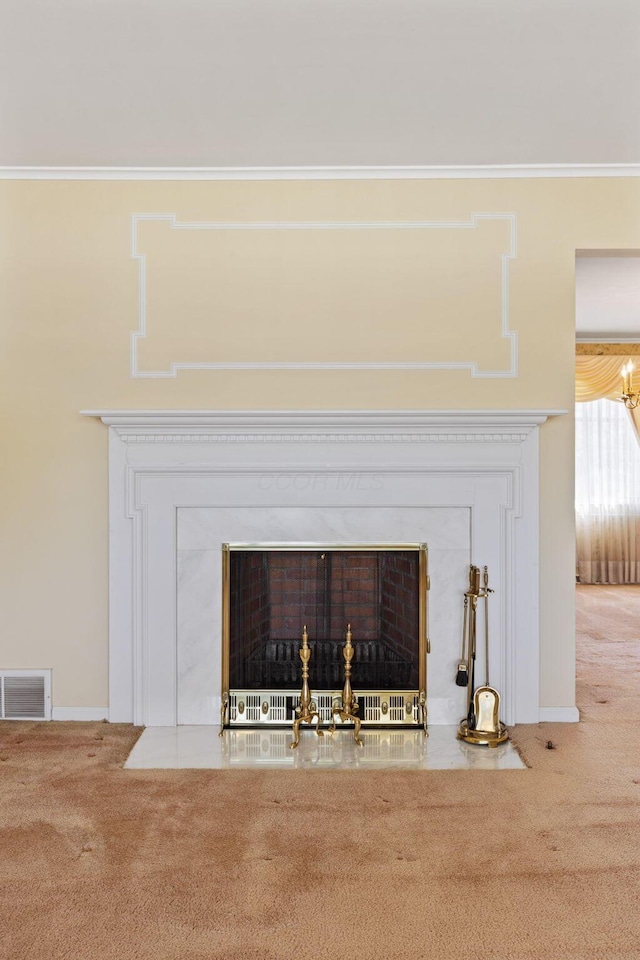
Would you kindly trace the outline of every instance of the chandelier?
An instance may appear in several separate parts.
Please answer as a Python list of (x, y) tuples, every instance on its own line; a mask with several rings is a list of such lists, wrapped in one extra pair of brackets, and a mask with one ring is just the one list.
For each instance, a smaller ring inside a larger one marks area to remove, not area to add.
[(622, 394), (618, 399), (622, 401), (628, 409), (635, 409), (640, 403), (640, 393), (633, 391), (633, 381), (632, 374), (634, 367), (633, 362), (629, 361), (622, 367), (621, 371), (623, 382)]

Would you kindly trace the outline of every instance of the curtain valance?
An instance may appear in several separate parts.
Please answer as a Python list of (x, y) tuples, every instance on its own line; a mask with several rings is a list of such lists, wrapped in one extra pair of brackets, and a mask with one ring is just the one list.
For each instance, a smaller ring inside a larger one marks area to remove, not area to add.
[(576, 402), (585, 402), (605, 398), (613, 399), (620, 395), (622, 380), (621, 369), (629, 358), (625, 356), (576, 356)]
[[(621, 395), (622, 385), (622, 367), (630, 360), (636, 364), (634, 390), (640, 390), (640, 359), (636, 356), (619, 355), (599, 356), (580, 356), (576, 357), (575, 396), (576, 402), (587, 402), (605, 398), (614, 399)], [(640, 407), (629, 411), (631, 423), (640, 444)]]

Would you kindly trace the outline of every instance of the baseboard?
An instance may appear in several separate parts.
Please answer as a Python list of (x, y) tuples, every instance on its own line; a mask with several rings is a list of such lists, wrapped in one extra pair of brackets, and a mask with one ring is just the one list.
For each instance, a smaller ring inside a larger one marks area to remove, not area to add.
[(108, 719), (108, 707), (52, 707), (52, 721), (99, 721), (104, 719)]
[(579, 722), (579, 711), (577, 707), (558, 707), (548, 706), (539, 708), (539, 722), (555, 722), (568, 723)]

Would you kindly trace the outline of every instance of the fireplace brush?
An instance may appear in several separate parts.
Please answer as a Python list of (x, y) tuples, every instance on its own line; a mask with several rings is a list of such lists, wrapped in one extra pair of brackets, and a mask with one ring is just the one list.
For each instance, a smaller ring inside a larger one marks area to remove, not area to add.
[(461, 659), (458, 661), (455, 681), (458, 686), (468, 687), (469, 682), (469, 668), (467, 651), (468, 647), (468, 625), (469, 597), (466, 593), (464, 599), (463, 629), (462, 636), (462, 648)]

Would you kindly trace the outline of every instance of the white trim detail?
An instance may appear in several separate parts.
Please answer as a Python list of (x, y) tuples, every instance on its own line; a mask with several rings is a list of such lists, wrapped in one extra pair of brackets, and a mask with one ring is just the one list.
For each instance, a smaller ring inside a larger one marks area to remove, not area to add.
[[(472, 213), (469, 221), (343, 221), (229, 222), (180, 222), (173, 213), (135, 214), (131, 215), (131, 258), (138, 262), (138, 328), (130, 334), (130, 378), (160, 379), (176, 378), (180, 370), (436, 370), (469, 370), (472, 378), (494, 379), (515, 378), (518, 374), (518, 333), (509, 329), (509, 263), (517, 258), (517, 219), (515, 213), (484, 212)], [(138, 362), (138, 342), (148, 336), (146, 255), (138, 252), (138, 226), (141, 222), (162, 221), (169, 223), (171, 230), (263, 231), (381, 230), (476, 229), (480, 222), (488, 220), (506, 220), (510, 226), (509, 251), (501, 253), (501, 337), (510, 341), (510, 362), (508, 370), (479, 371), (477, 361), (450, 362), (425, 362), (421, 361), (383, 362), (354, 361), (350, 362), (197, 362), (170, 363), (169, 370), (140, 370)]]
[[(538, 428), (547, 418), (567, 411), (312, 411), (296, 412), (134, 411), (82, 411), (109, 424), (109, 657), (110, 721), (157, 726), (176, 725), (178, 715), (177, 638), (177, 509), (182, 508), (285, 510), (295, 507), (311, 511), (367, 510), (372, 515), (382, 508), (466, 507), (470, 510), (471, 562), (488, 565), (496, 591), (496, 611), (492, 618), (492, 664), (502, 697), (505, 723), (537, 723), (539, 719), (539, 555)], [(332, 483), (330, 478), (371, 474), (380, 481), (363, 487)], [(245, 439), (218, 446), (192, 439), (198, 435)], [(421, 441), (425, 436), (447, 435), (447, 443)], [(213, 711), (219, 710), (220, 695), (212, 682)], [(575, 707), (559, 708), (571, 720)], [(307, 439), (314, 433), (323, 437), (316, 443)], [(387, 443), (370, 442), (381, 435)], [(268, 435), (269, 443), (255, 442)]]
[(54, 721), (100, 721), (108, 719), (109, 713), (108, 707), (53, 707), (51, 719)]
[(579, 722), (580, 718), (578, 708), (574, 706), (558, 707), (541, 706), (539, 710), (539, 722), (570, 723)]
[[(170, 436), (169, 442), (193, 444), (210, 443), (316, 443), (336, 442), (349, 443), (355, 440), (362, 443), (446, 443), (459, 442), (460, 436), (438, 433), (400, 434), (361, 434), (355, 435), (341, 434), (336, 437), (328, 434), (302, 434), (298, 435), (276, 434), (192, 434), (175, 434)], [(505, 434), (486, 434), (474, 433), (465, 435), (466, 440), (505, 442), (522, 441), (526, 438), (526, 434), (519, 433)], [(155, 434), (127, 434), (122, 434), (122, 440), (126, 443), (168, 443), (167, 437)]]
[(347, 166), (213, 167), (128, 166), (0, 166), (0, 180), (83, 180), (126, 181), (211, 181), (332, 180), (410, 180), (453, 179), (507, 179), (640, 177), (640, 163), (597, 164), (593, 163), (540, 163), (534, 164), (429, 165)]

